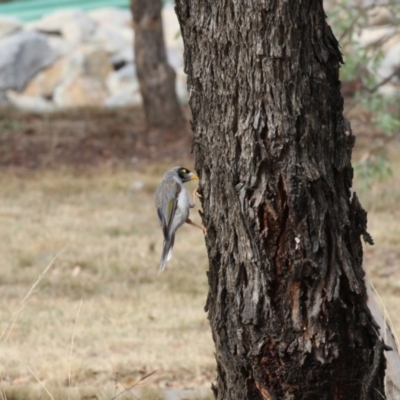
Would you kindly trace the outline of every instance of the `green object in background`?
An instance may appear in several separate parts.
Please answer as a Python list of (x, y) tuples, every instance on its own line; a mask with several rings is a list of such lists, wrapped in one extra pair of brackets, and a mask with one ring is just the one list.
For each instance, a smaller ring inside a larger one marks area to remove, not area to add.
[(129, 0), (14, 0), (16, 1), (0, 2), (0, 14), (17, 18), (23, 21), (30, 21), (40, 19), (42, 16), (60, 9), (78, 9), (85, 10), (108, 7), (129, 8)]

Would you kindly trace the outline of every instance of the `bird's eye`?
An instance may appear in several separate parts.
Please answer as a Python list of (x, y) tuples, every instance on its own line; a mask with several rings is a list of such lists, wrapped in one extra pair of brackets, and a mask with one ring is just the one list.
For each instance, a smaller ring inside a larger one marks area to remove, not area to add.
[(188, 173), (188, 170), (184, 168), (182, 168), (181, 172), (184, 174)]

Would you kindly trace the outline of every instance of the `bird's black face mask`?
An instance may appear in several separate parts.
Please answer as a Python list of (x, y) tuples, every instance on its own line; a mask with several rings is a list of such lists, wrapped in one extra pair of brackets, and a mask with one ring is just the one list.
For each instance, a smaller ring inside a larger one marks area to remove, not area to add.
[(199, 180), (198, 175), (183, 167), (178, 170), (178, 175), (180, 179), (181, 179), (183, 183), (187, 182), (191, 180)]

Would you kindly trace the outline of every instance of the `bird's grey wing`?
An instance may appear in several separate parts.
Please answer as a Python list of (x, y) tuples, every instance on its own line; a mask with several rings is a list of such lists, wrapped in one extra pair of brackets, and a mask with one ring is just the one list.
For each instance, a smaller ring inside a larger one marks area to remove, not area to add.
[(161, 224), (165, 240), (169, 237), (170, 233), (171, 226), (176, 212), (178, 201), (179, 194), (182, 189), (178, 182), (174, 179), (166, 179), (160, 184), (159, 193), (160, 201), (157, 207), (157, 211)]
[(161, 208), (157, 208), (157, 212), (161, 227), (162, 227), (164, 237), (166, 237), (166, 228), (167, 224), (165, 222), (164, 216), (162, 212)]

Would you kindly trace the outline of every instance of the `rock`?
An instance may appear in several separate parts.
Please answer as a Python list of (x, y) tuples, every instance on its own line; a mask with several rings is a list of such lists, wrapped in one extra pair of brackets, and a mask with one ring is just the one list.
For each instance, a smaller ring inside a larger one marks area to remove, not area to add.
[[(77, 9), (66, 9), (50, 13), (39, 20), (25, 25), (30, 30), (13, 33), (22, 27), (21, 22), (8, 18), (2, 31), (2, 19), (0, 15), (0, 35), (8, 33), (12, 35), (0, 40), (0, 94), (12, 89), (8, 96), (4, 94), (5, 100), (21, 108), (47, 111), (55, 108), (89, 106), (123, 107), (141, 104), (142, 100), (134, 63), (132, 18), (130, 10), (108, 7), (87, 12)], [(186, 76), (183, 71), (183, 43), (177, 18), (172, 5), (168, 4), (163, 9), (163, 20), (169, 62), (177, 72), (176, 90), (181, 101), (187, 101)], [(19, 94), (14, 91), (23, 91)]]
[(8, 35), (17, 31), (21, 30), (22, 26), (22, 22), (15, 18), (7, 16), (1, 15), (0, 16), (0, 39)]
[(113, 69), (112, 65), (110, 61), (108, 53), (104, 50), (100, 48), (96, 47), (92, 45), (86, 45), (82, 50), (84, 58), (83, 62), (84, 72), (88, 75), (96, 78), (100, 80), (100, 81), (104, 81), (109, 74)]
[(178, 46), (171, 46), (167, 49), (167, 53), (168, 63), (175, 69), (183, 68), (184, 64), (183, 59), (183, 47), (181, 48)]
[(10, 90), (6, 93), (11, 104), (20, 109), (28, 111), (39, 112), (37, 113), (46, 112), (50, 112), (55, 110), (54, 104), (48, 101), (41, 97), (30, 96), (26, 95)]
[(132, 27), (132, 15), (130, 10), (117, 8), (107, 7), (108, 8), (103, 8), (92, 10), (88, 12), (88, 16), (95, 21), (98, 25), (105, 24), (113, 24), (117, 26), (123, 26)]
[(176, 70), (176, 84), (175, 84), (177, 96), (180, 102), (184, 104), (188, 102), (187, 81), (187, 75), (183, 72), (183, 67), (181, 68)]
[(110, 53), (113, 54), (126, 51), (127, 48), (133, 48), (133, 30), (130, 28), (122, 26), (116, 26), (110, 23), (106, 23), (98, 27), (95, 34), (92, 39), (92, 41), (105, 50)]
[(110, 93), (110, 94), (114, 95), (120, 93), (124, 93), (131, 94), (139, 92), (139, 85), (136, 74), (136, 67), (132, 64), (128, 64), (122, 68), (109, 74), (109, 75), (106, 81), (106, 85)]
[(108, 97), (105, 101), (104, 105), (109, 108), (118, 108), (134, 106), (143, 104), (142, 103), (142, 98), (139, 92), (135, 92), (137, 93), (117, 93)]
[(38, 97), (51, 98), (55, 89), (61, 82), (65, 76), (68, 68), (67, 62), (67, 58), (62, 58), (48, 68), (44, 70), (35, 76), (28, 84), (24, 91), (23, 95), (34, 97)]
[(78, 9), (64, 9), (47, 14), (41, 19), (28, 24), (29, 28), (45, 33), (62, 35), (66, 40), (72, 43), (76, 43), (80, 41), (87, 41), (93, 33), (96, 27), (95, 21), (90, 18), (82, 11)]
[(136, 67), (132, 64), (127, 64), (127, 65), (118, 70), (111, 73), (107, 78), (106, 83), (108, 90), (112, 95), (106, 99), (105, 106), (111, 108), (124, 107), (142, 104), (142, 98), (140, 93), (140, 89), (136, 74)]
[(164, 34), (168, 60), (169, 64), (175, 69), (183, 67), (183, 41), (179, 24), (174, 8), (172, 4), (169, 4), (163, 7), (162, 16), (164, 24)]
[(162, 13), (164, 32), (168, 62), (175, 69), (176, 75), (176, 90), (178, 98), (182, 103), (186, 103), (188, 100), (187, 85), (187, 77), (183, 70), (184, 66), (183, 53), (184, 49), (182, 36), (180, 32), (180, 27), (174, 8), (173, 4), (168, 4), (163, 7)]
[(134, 59), (133, 46), (130, 46), (130, 47), (123, 50), (115, 54), (111, 57), (111, 63), (113, 66), (115, 70), (116, 70), (120, 69), (126, 65), (134, 62)]
[(104, 50), (92, 44), (85, 44), (75, 48), (66, 58), (68, 67), (66, 74), (70, 76), (74, 74), (78, 75), (83, 74), (93, 77), (103, 82), (113, 69), (108, 53)]
[(55, 90), (53, 98), (56, 105), (60, 107), (77, 107), (86, 106), (90, 107), (95, 106), (103, 106), (105, 100), (107, 96), (107, 93), (100, 81), (92, 77), (79, 75), (79, 76), (70, 78), (60, 84)]
[(26, 31), (21, 31), (4, 38), (0, 41), (0, 89), (13, 89), (21, 91), (32, 77), (42, 69), (52, 64), (56, 58), (55, 54), (47, 43), (47, 39), (45, 35), (39, 33)]
[(62, 82), (66, 80), (71, 79), (76, 76), (85, 75), (96, 79), (100, 82), (104, 82), (106, 78), (113, 69), (110, 63), (108, 53), (91, 45), (82, 45), (77, 48), (67, 56), (61, 58), (51, 66), (38, 74), (30, 81), (23, 94), (30, 96), (41, 96), (47, 98), (51, 98), (57, 86)]
[(75, 46), (65, 40), (59, 36), (52, 35), (48, 35), (47, 37), (48, 39), (48, 43), (57, 56), (64, 56), (72, 52)]
[(90, 18), (82, 12), (76, 14), (74, 18), (68, 22), (64, 23), (61, 30), (62, 34), (66, 41), (72, 44), (77, 44), (87, 42), (91, 39), (95, 32), (97, 24)]
[(61, 35), (61, 30), (64, 23), (68, 22), (75, 17), (78, 13), (82, 12), (78, 9), (67, 9), (69, 10), (64, 10), (52, 12), (43, 16), (41, 19), (28, 23), (27, 26), (30, 29), (36, 30), (44, 33), (53, 34), (57, 34)]

